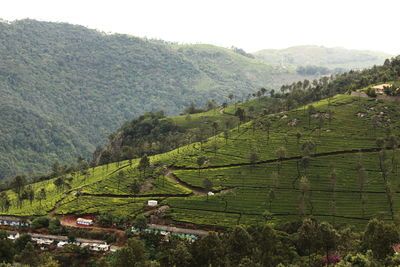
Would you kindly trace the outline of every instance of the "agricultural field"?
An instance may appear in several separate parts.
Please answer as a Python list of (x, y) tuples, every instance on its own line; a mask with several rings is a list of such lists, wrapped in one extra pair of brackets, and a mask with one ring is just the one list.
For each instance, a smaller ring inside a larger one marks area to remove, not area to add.
[[(176, 221), (201, 225), (227, 227), (237, 224), (246, 224), (269, 221), (278, 222), (298, 219), (305, 216), (310, 216), (336, 224), (351, 224), (362, 227), (374, 216), (382, 216), (393, 221), (400, 212), (399, 156), (397, 138), (400, 125), (400, 107), (394, 102), (341, 95), (290, 111), (262, 116), (239, 125), (228, 132), (209, 138), (206, 142), (187, 145), (166, 153), (149, 157), (151, 167), (147, 170), (138, 169), (139, 160), (126, 161), (97, 167), (85, 175), (68, 176), (69, 188), (56, 188), (53, 180), (32, 184), (35, 193), (44, 187), (48, 195), (45, 200), (24, 201), (22, 208), (17, 206), (17, 194), (11, 190), (7, 192), (13, 204), (6, 214), (24, 215), (100, 213), (104, 212), (132, 217), (144, 212), (146, 200), (154, 199), (170, 207), (164, 216)], [(193, 114), (189, 120), (183, 116), (173, 117), (177, 124), (190, 126), (193, 121), (204, 120), (205, 114)], [(220, 120), (236, 109), (230, 105), (224, 112), (209, 111), (207, 117)], [(206, 178), (211, 182), (211, 190), (215, 194), (208, 197), (204, 188)], [(133, 192), (132, 185), (141, 180), (141, 186), (139, 192)], [(261, 100), (253, 100), (253, 105), (260, 105), (254, 110), (261, 110)]]
[[(226, 194), (218, 194), (208, 197), (173, 198), (166, 200), (171, 207), (170, 216), (178, 221), (230, 226), (239, 223), (261, 222), (266, 220), (279, 221), (310, 215), (334, 223), (349, 223), (362, 226), (372, 217), (379, 215), (391, 219), (395, 218), (400, 210), (398, 170), (398, 148), (389, 149), (391, 136), (396, 136), (399, 129), (398, 116), (400, 109), (396, 103), (387, 101), (339, 95), (333, 98), (314, 103), (312, 108), (304, 107), (287, 112), (266, 116), (242, 125), (237, 129), (230, 131), (228, 139), (221, 135), (211, 138), (204, 144), (197, 143), (181, 149), (180, 156), (174, 150), (171, 157), (159, 155), (164, 164), (169, 165), (179, 179), (193, 186), (202, 187), (206, 178), (211, 179), (214, 190), (229, 189)], [(381, 153), (377, 139), (387, 141), (382, 145), (388, 149)], [(305, 191), (301, 181), (301, 177), (306, 177), (307, 185)], [(203, 164), (199, 165), (197, 159), (201, 157), (205, 159)], [(307, 143), (312, 143), (310, 150), (304, 148)]]

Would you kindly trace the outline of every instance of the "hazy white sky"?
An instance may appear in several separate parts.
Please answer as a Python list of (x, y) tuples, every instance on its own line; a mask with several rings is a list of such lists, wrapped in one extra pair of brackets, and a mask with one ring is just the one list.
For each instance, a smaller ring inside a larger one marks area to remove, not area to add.
[(82, 25), (107, 32), (116, 32), (185, 43), (209, 43), (226, 47), (235, 46), (243, 48), (249, 52), (267, 48), (284, 48), (295, 45), (310, 44), (382, 51), (400, 55), (400, 0), (249, 0), (201, 0), (197, 1), (187, 0), (124, 0), (95, 1), (89, 0), (0, 0), (0, 18), (11, 20), (29, 18), (48, 21), (65, 22)]

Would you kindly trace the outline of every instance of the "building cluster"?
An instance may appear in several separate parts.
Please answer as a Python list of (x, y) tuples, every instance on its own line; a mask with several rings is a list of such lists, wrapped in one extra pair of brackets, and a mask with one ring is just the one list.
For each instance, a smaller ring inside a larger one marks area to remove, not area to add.
[(27, 227), (32, 223), (28, 220), (23, 220), (17, 217), (7, 216), (0, 216), (0, 225), (14, 226), (17, 227)]
[[(105, 241), (97, 240), (91, 240), (78, 238), (73, 242), (69, 242), (68, 238), (67, 236), (45, 235), (40, 234), (30, 233), (33, 241), (42, 249), (48, 248), (55, 245), (58, 249), (70, 244), (76, 245), (82, 247), (87, 247), (91, 250), (96, 251), (115, 251), (116, 249), (115, 247), (108, 245)], [(8, 232), (8, 239), (14, 240), (20, 237), (20, 234), (17, 232)]]

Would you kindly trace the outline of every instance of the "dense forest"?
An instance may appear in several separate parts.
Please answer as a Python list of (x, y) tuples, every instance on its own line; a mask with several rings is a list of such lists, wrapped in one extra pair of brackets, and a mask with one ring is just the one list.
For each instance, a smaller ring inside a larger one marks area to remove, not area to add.
[(277, 67), (272, 67), (250, 57), (243, 51), (237, 48), (227, 49), (209, 45), (179, 45), (156, 40), (150, 40), (119, 34), (110, 35), (83, 27), (62, 23), (52, 23), (28, 20), (10, 22), (0, 21), (0, 178), (18, 173), (37, 172), (46, 172), (55, 161), (66, 163), (74, 162), (79, 155), (89, 157), (97, 145), (105, 143), (108, 133), (118, 128), (125, 121), (146, 111), (164, 110), (167, 115), (177, 114), (186, 106), (192, 102), (201, 106), (210, 98), (220, 103), (228, 94), (233, 92), (240, 97), (254, 91), (261, 86), (272, 88), (278, 86), (283, 82), (296, 80), (301, 76), (294, 71), (287, 71)]

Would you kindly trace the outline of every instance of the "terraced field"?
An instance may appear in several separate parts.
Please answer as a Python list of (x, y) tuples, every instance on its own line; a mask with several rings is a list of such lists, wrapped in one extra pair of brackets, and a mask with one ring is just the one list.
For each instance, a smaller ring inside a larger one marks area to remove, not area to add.
[[(71, 188), (63, 190), (55, 189), (52, 180), (34, 184), (34, 189), (46, 188), (48, 198), (40, 203), (36, 199), (30, 205), (27, 201), (22, 208), (12, 206), (7, 214), (22, 215), (38, 215), (52, 212), (56, 214), (109, 212), (133, 217), (144, 211), (144, 203), (149, 199), (155, 199), (170, 206), (166, 216), (178, 221), (203, 225), (230, 226), (240, 223), (262, 222), (268, 220), (277, 222), (297, 219), (308, 215), (337, 224), (344, 223), (362, 227), (373, 216), (384, 216), (390, 220), (396, 218), (400, 211), (400, 190), (398, 145), (400, 106), (394, 102), (339, 95), (331, 99), (324, 100), (292, 111), (260, 117), (256, 120), (245, 123), (232, 130), (226, 135), (221, 134), (210, 138), (202, 144), (194, 143), (167, 153), (149, 157), (153, 166), (151, 178), (147, 179), (139, 193), (133, 194), (131, 188), (132, 183), (144, 174), (137, 169), (138, 160), (134, 160), (130, 166), (128, 162), (97, 167), (87, 176), (72, 177)], [(203, 188), (206, 177), (212, 182), (215, 195), (193, 194), (190, 188)], [(171, 170), (179, 183), (162, 175)], [(16, 202), (16, 193), (9, 191), (9, 196)], [(121, 180), (120, 171), (125, 174)]]
[[(202, 187), (205, 177), (213, 181), (214, 189), (231, 188), (229, 194), (210, 197), (197, 197), (168, 199), (167, 203), (173, 207), (171, 216), (177, 220), (181, 221), (230, 226), (239, 223), (246, 223), (265, 220), (264, 212), (269, 211), (272, 215), (272, 220), (287, 220), (309, 215), (335, 223), (349, 223), (362, 226), (372, 217), (381, 214), (389, 219), (394, 218), (399, 211), (400, 200), (399, 196), (398, 149), (388, 149), (382, 152), (375, 141), (379, 138), (388, 140), (393, 136), (397, 136), (399, 128), (398, 118), (400, 109), (396, 103), (341, 95), (329, 100), (325, 100), (313, 104), (315, 109), (311, 114), (307, 107), (262, 118), (256, 121), (242, 125), (239, 130), (233, 130), (227, 140), (221, 136), (211, 138), (205, 145), (195, 144), (186, 148), (178, 157), (165, 157), (164, 164), (169, 164), (178, 178), (191, 185)], [(301, 209), (302, 191), (300, 181), (302, 177), (307, 177), (308, 183), (305, 200)], [(303, 145), (310, 141), (314, 144), (312, 149), (305, 154)], [(199, 168), (196, 160), (200, 157), (206, 158), (206, 163)], [(381, 164), (386, 166), (386, 171), (382, 171)], [(266, 124), (270, 126), (267, 135)], [(251, 153), (255, 155), (251, 163)], [(332, 181), (333, 171), (336, 178)], [(360, 175), (360, 163), (363, 170)], [(293, 127), (293, 121), (298, 122)], [(391, 145), (386, 141), (385, 146)]]

